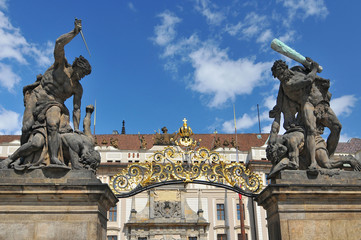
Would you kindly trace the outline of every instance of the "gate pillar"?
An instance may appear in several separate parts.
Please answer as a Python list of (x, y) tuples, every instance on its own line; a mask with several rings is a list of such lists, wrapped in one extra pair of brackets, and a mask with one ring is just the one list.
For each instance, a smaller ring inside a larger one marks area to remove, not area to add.
[(361, 178), (359, 172), (353, 172), (338, 170), (329, 170), (317, 175), (308, 175), (307, 171), (297, 170), (287, 170), (280, 172), (276, 179), (272, 179), (272, 183), (264, 189), (256, 199), (259, 205), (263, 206), (267, 213), (268, 228), (270, 240), (278, 240), (321, 239), (329, 240), (340, 239), (360, 239), (361, 233)]

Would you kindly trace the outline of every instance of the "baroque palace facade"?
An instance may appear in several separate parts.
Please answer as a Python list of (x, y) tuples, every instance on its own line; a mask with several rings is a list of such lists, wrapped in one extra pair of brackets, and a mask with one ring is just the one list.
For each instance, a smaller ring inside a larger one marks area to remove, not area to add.
[[(243, 196), (241, 202), (237, 193), (213, 186), (188, 183), (187, 184), (169, 185), (147, 190), (132, 197), (119, 199), (117, 206), (111, 209), (108, 214), (108, 240), (207, 240), (234, 240), (241, 239), (241, 217), (243, 216), (246, 239), (268, 240), (266, 212), (254, 202), (252, 198)], [(131, 163), (140, 163), (145, 161), (156, 152), (171, 144), (172, 134), (168, 134), (165, 127), (162, 134), (145, 134), (137, 135), (124, 133), (120, 134), (96, 135), (96, 149), (101, 153), (101, 164), (97, 172), (98, 178), (104, 183), (109, 183), (112, 176), (116, 175)], [(267, 161), (265, 151), (269, 134), (237, 134), (237, 145), (234, 134), (216, 134), (196, 134), (192, 137), (199, 141), (200, 147), (204, 147), (216, 152), (231, 162), (239, 161), (245, 163), (248, 169), (259, 174), (265, 188), (268, 183), (266, 177), (272, 165)], [(20, 144), (20, 135), (1, 135), (0, 140), (0, 159), (4, 159), (18, 148)], [(352, 139), (346, 143), (339, 143), (336, 154), (351, 154), (357, 158), (361, 158), (361, 139)]]

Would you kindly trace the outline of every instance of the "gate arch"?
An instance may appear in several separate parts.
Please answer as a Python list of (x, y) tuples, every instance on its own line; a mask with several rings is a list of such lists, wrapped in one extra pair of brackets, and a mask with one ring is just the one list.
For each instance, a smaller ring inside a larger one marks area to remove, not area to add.
[(204, 148), (198, 148), (199, 143), (192, 138), (193, 133), (191, 128), (187, 124), (187, 120), (183, 119), (184, 123), (177, 134), (175, 140), (171, 139), (175, 146), (167, 146), (161, 151), (156, 152), (148, 158), (145, 162), (128, 164), (127, 168), (122, 171), (111, 178), (110, 187), (118, 198), (126, 198), (155, 187), (174, 184), (185, 183), (191, 183), (209, 185), (224, 188), (249, 197), (255, 197), (262, 189), (262, 181), (259, 175), (250, 171), (243, 163), (236, 162), (231, 162), (217, 152)]
[(163, 150), (155, 153), (143, 163), (133, 163), (128, 165), (127, 169), (125, 169), (111, 178), (110, 185), (111, 188), (118, 198), (124, 198), (132, 196), (155, 187), (174, 184), (185, 183), (191, 183), (209, 185), (224, 188), (249, 197), (255, 197), (262, 189), (262, 182), (261, 178), (258, 174), (254, 173), (247, 169), (243, 163), (232, 163), (221, 156), (218, 152), (214, 152), (204, 148), (195, 151), (181, 152), (174, 147), (167, 147)]

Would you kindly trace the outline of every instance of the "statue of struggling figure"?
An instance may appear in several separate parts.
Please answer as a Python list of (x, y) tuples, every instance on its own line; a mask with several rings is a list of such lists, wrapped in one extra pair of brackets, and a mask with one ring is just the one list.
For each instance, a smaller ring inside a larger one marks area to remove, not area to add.
[[(342, 126), (337, 117), (330, 106), (331, 93), (328, 91), (330, 86), (330, 80), (319, 77), (316, 72), (322, 72), (322, 67), (316, 62), (309, 58), (304, 57), (275, 38), (272, 42), (271, 47), (278, 52), (299, 62), (304, 66), (296, 66), (289, 69), (286, 63), (281, 60), (276, 60), (272, 68), (272, 75), (280, 80), (280, 86), (277, 98), (276, 106), (270, 112), (270, 117), (274, 118), (268, 143), (267, 152), (268, 159), (274, 164), (270, 174), (272, 178), (279, 171), (286, 169), (307, 169), (314, 174), (320, 169), (342, 168), (343, 164), (348, 163), (355, 171), (361, 171), (361, 162), (350, 156), (346, 156), (341, 158), (337, 158), (333, 156), (339, 140)], [(283, 114), (284, 120), (283, 128), (287, 131), (283, 136), (278, 135), (280, 127), (281, 114)], [(326, 143), (321, 136), (325, 127), (329, 128), (330, 132)]]
[(81, 20), (75, 20), (74, 25), (74, 29), (68, 33), (61, 35), (56, 41), (54, 51), (54, 64), (46, 70), (44, 74), (38, 76), (36, 82), (25, 87), (23, 91), (25, 109), (23, 119), (23, 123), (20, 148), (5, 162), (1, 164), (0, 168), (6, 168), (9, 160), (12, 162), (20, 158), (28, 158), (27, 162), (31, 162), (35, 165), (43, 164), (48, 158), (48, 164), (64, 165), (64, 161), (61, 155), (61, 139), (60, 134), (73, 131), (69, 124), (69, 112), (64, 103), (67, 99), (73, 96), (73, 117), (74, 131), (79, 133), (80, 110), (83, 91), (80, 80), (91, 73), (91, 67), (89, 63), (85, 58), (81, 56), (75, 59), (71, 66), (65, 57), (64, 47), (80, 32), (82, 27)]
[[(100, 163), (101, 158), (99, 153), (94, 148), (94, 139), (91, 133), (90, 127), (91, 125), (91, 115), (94, 110), (93, 104), (86, 107), (86, 115), (83, 121), (83, 132), (78, 131), (76, 132), (69, 132), (61, 133), (61, 149), (64, 155), (64, 162), (66, 166), (71, 165), (71, 168), (76, 170), (87, 169), (95, 173)], [(45, 166), (44, 158), (40, 157), (43, 153), (46, 145), (44, 139), (46, 138), (41, 133), (36, 131), (28, 142), (24, 144), (19, 148), (8, 158), (0, 162), (0, 168), (10, 167), (20, 171), (28, 169), (36, 169)]]
[[(281, 60), (276, 61), (272, 68), (272, 74), (280, 80), (280, 88), (277, 99), (278, 101), (277, 106), (285, 115), (285, 122), (284, 126), (287, 131), (291, 124), (296, 124), (300, 125), (304, 128), (305, 132), (307, 154), (310, 161), (309, 169), (313, 170), (317, 168), (316, 153), (316, 137), (318, 134), (317, 125), (321, 125), (329, 128), (331, 132), (327, 141), (327, 148), (329, 156), (332, 156), (338, 144), (340, 133), (342, 127), (337, 117), (332, 110), (329, 103), (331, 96), (328, 90), (330, 85), (329, 80), (320, 77), (316, 75), (318, 67), (317, 63), (308, 58), (311, 63), (311, 70), (300, 66), (289, 69), (286, 63)], [(284, 108), (286, 104), (293, 107)]]

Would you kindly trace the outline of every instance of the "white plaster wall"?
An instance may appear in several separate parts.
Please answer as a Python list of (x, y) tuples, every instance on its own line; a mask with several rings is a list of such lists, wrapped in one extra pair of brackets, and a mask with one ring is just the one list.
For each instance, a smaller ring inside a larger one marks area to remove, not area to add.
[[(193, 211), (197, 213), (198, 209), (198, 198), (187, 198), (186, 201), (188, 205)], [(203, 213), (203, 217), (208, 221), (209, 221), (208, 212), (208, 203), (207, 198), (201, 198), (201, 201)]]
[(113, 161), (117, 160), (121, 160), (122, 158), (122, 153), (116, 152), (110, 152), (106, 153), (106, 160), (115, 160)]

